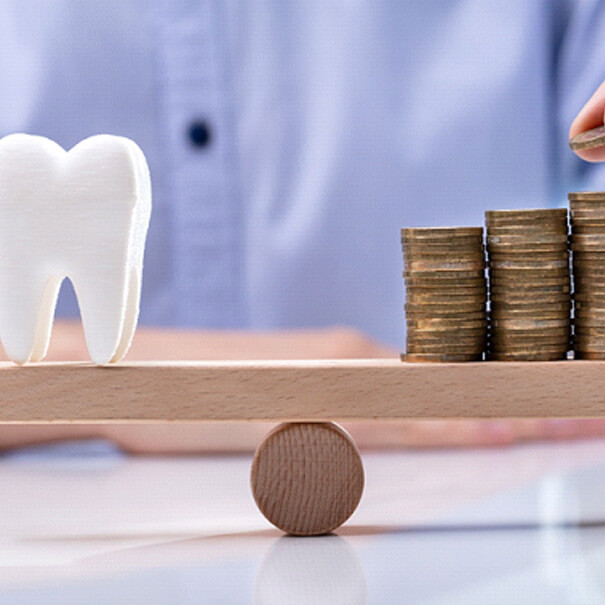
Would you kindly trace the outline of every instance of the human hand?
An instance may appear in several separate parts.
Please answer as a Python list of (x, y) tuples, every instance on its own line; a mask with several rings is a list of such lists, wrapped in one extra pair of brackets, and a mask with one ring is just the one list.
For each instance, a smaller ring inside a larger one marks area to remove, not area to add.
[[(378, 343), (356, 330), (344, 327), (337, 327), (256, 332), (247, 331), (167, 329), (139, 326), (125, 360), (231, 360), (357, 358), (396, 357), (399, 353), (394, 349)], [(87, 361), (88, 357), (81, 322), (60, 320), (55, 322), (47, 361)]]
[(528, 441), (551, 441), (596, 438), (605, 436), (605, 419), (492, 419), (484, 420), (374, 421), (362, 421), (349, 423), (345, 425), (360, 448), (373, 450), (415, 448), (500, 447)]
[[(572, 123), (569, 134), (570, 139), (581, 133), (605, 124), (605, 83), (604, 81), (580, 111)], [(605, 161), (605, 147), (599, 147), (591, 149), (579, 150), (574, 152), (583, 159), (590, 162), (598, 162)]]

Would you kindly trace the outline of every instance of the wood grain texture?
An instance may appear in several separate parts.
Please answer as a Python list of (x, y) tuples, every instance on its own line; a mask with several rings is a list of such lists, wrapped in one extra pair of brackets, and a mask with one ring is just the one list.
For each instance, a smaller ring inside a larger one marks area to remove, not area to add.
[(253, 495), (258, 507), (268, 520), (281, 530), (294, 535), (321, 535), (332, 531), (344, 523), (356, 509), (363, 491), (364, 475), (360, 454), (350, 436), (340, 427), (333, 423), (285, 423), (273, 430), (259, 447), (254, 458), (251, 471), (251, 484)]
[(237, 421), (241, 420), (278, 421), (290, 420), (313, 421), (368, 419), (530, 417), (605, 417), (605, 362), (593, 361), (531, 362), (487, 362), (456, 364), (411, 364), (381, 359), (372, 360), (248, 362), (170, 362), (131, 363), (101, 368), (86, 364), (42, 364), (20, 367), (10, 364), (0, 364), (0, 423), (73, 422)]

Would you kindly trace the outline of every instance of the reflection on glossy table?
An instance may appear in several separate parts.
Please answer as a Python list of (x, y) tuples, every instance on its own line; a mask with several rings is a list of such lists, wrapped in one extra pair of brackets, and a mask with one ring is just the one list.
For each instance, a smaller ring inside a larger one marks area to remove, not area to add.
[(602, 496), (605, 479), (605, 442), (587, 441), (573, 443), (529, 445), (499, 450), (366, 454), (367, 489), (360, 507), (338, 535), (309, 539), (284, 537), (258, 514), (248, 489), (249, 457), (129, 458), (100, 443), (55, 446), (6, 455), (0, 461), (0, 483), (4, 488), (0, 506), (0, 603), (108, 603), (351, 604), (416, 604), (605, 603), (605, 500)]

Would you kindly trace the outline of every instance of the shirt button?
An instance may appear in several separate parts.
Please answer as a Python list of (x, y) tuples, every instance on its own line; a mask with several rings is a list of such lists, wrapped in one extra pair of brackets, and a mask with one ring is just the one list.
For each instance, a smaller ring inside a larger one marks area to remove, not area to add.
[(195, 147), (201, 149), (209, 145), (211, 141), (211, 132), (207, 122), (200, 120), (195, 120), (190, 126), (188, 132), (188, 136), (191, 144)]

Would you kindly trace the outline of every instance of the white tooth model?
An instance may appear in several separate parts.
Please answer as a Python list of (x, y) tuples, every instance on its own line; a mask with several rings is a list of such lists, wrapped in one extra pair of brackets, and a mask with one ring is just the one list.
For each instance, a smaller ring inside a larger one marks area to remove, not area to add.
[(44, 137), (21, 134), (13, 134), (0, 139), (0, 338), (10, 359), (19, 363), (40, 361), (47, 352), (59, 289), (64, 278), (70, 277), (77, 295), (90, 359), (99, 364), (114, 362), (124, 356), (130, 345), (138, 319), (144, 246), (151, 212), (151, 187), (148, 167), (143, 153), (133, 141), (119, 136), (99, 135), (85, 139), (67, 152), (55, 142)]

